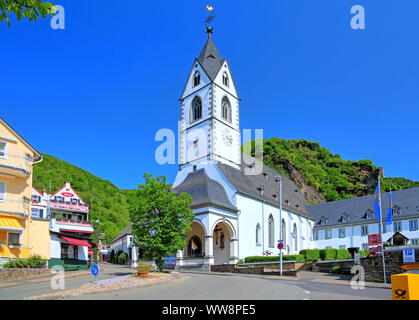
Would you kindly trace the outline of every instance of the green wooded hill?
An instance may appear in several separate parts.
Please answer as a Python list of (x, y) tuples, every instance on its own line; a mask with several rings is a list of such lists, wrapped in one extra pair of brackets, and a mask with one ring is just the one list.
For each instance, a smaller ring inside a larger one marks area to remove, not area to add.
[[(264, 164), (278, 171), (292, 180), (299, 186), (308, 201), (312, 203), (318, 203), (326, 201), (332, 201), (367, 195), (374, 192), (378, 177), (382, 170), (374, 165), (371, 160), (367, 160), (351, 161), (342, 159), (340, 155), (334, 154), (327, 149), (322, 147), (317, 143), (304, 140), (285, 140), (277, 138), (272, 138), (263, 141)], [(382, 191), (399, 190), (410, 188), (419, 187), (419, 182), (414, 181), (402, 178), (382, 178)], [(254, 141), (248, 142), (245, 147), (249, 148), (251, 155), (255, 156), (255, 146)]]
[(127, 198), (120, 189), (108, 181), (99, 178), (84, 170), (52, 156), (44, 154), (44, 160), (34, 166), (33, 181), (33, 185), (40, 190), (44, 189), (48, 192), (54, 192), (64, 185), (65, 181), (70, 181), (72, 185), (77, 192), (84, 200), (90, 204), (90, 220), (93, 222), (99, 219), (100, 223), (100, 232), (105, 233), (105, 241), (109, 243), (129, 222), (128, 203)]

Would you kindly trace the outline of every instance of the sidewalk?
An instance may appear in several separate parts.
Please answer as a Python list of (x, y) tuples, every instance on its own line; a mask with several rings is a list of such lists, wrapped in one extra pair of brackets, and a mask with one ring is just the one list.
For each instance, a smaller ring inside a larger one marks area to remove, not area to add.
[[(303, 282), (318, 283), (340, 285), (349, 286), (351, 285), (350, 280), (350, 276), (348, 276), (349, 279), (341, 279), (340, 275), (329, 274), (325, 273), (316, 273), (304, 271), (300, 272), (300, 276), (296, 277), (273, 275), (262, 275), (252, 274), (232, 273), (210, 272), (201, 271), (185, 270), (181, 270), (177, 272), (184, 273), (201, 274), (223, 276), (255, 277), (263, 279), (281, 280), (286, 281)], [(391, 284), (378, 283), (370, 282), (365, 282), (365, 287), (372, 288), (391, 289)]]

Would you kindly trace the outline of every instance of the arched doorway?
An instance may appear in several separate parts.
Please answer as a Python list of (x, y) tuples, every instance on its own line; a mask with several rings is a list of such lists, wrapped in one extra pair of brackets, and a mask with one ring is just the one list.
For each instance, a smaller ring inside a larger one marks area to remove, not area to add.
[(191, 225), (192, 231), (188, 232), (186, 242), (186, 247), (183, 253), (185, 257), (194, 258), (203, 258), (205, 255), (205, 238), (206, 234), (203, 225), (198, 221), (193, 221)]
[(213, 243), (214, 261), (215, 265), (220, 265), (227, 264), (231, 263), (232, 258), (234, 255), (234, 247), (235, 235), (234, 230), (228, 222), (223, 221), (216, 224), (213, 230)]

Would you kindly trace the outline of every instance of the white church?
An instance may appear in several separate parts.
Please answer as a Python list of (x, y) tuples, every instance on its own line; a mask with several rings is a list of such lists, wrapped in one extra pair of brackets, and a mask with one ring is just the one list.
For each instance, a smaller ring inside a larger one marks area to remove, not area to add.
[(174, 191), (178, 193), (186, 192), (193, 197), (192, 208), (195, 218), (192, 224), (192, 232), (188, 233), (187, 246), (177, 256), (177, 268), (193, 267), (208, 270), (211, 265), (234, 264), (248, 256), (260, 256), (266, 254), (279, 255), (278, 240), (283, 240), (285, 246), (284, 254), (298, 254), (300, 250), (312, 248), (312, 232), (315, 222), (308, 213), (305, 199), (293, 182), (286, 178), (282, 178), (282, 213), (280, 209), (280, 177), (278, 173), (241, 153), (240, 109), (239, 105), (240, 101), (228, 62), (221, 57), (212, 39), (212, 28), (207, 28), (208, 39), (201, 53), (194, 63), (181, 98), (180, 127), (179, 170), (173, 186)]

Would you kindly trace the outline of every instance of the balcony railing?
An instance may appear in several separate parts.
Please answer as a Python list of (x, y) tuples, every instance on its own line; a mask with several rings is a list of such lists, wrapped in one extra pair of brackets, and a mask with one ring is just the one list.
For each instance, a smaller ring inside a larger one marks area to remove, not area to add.
[(91, 226), (91, 222), (86, 220), (70, 219), (59, 218), (55, 218), (57, 224), (65, 224), (78, 225)]
[(30, 206), (30, 202), (28, 199), (8, 196), (7, 197), (7, 194), (5, 199), (0, 199), (0, 211), (2, 211), (13, 214), (24, 215), (28, 215)]
[(76, 203), (67, 202), (54, 200), (51, 200), (50, 203), (50, 208), (53, 209), (60, 209), (69, 211), (73, 211), (87, 213), (89, 212), (89, 206), (87, 205)]
[(14, 154), (6, 153), (5, 157), (0, 157), (0, 171), (7, 173), (13, 174), (17, 174), (17, 176), (27, 176), (30, 174), (33, 161), (34, 160), (27, 155), (23, 154)]

